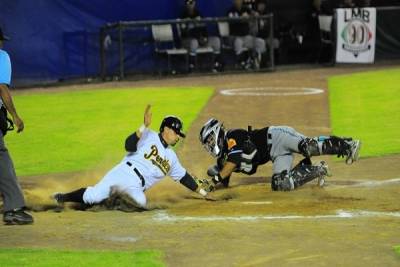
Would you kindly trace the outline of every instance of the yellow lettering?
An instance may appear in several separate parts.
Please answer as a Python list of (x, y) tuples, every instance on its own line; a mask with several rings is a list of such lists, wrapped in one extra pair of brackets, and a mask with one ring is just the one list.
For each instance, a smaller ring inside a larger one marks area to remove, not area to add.
[(156, 146), (154, 145), (152, 145), (151, 148), (151, 153), (149, 154), (144, 154), (144, 158), (147, 159), (148, 159), (152, 156), (158, 156), (158, 150)]
[(170, 171), (170, 165), (168, 160), (167, 159), (163, 159), (162, 157), (158, 155), (158, 150), (156, 146), (152, 144), (151, 148), (151, 152), (149, 153), (144, 154), (144, 158), (150, 160), (152, 163), (154, 165), (160, 169), (165, 175)]

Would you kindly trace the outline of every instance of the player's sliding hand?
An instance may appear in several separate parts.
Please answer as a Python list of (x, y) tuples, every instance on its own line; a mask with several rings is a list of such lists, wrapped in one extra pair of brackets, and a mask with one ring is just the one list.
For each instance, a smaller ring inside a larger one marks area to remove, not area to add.
[(152, 114), (151, 111), (151, 106), (149, 103), (146, 107), (144, 115), (144, 123), (145, 127), (149, 127), (151, 123)]

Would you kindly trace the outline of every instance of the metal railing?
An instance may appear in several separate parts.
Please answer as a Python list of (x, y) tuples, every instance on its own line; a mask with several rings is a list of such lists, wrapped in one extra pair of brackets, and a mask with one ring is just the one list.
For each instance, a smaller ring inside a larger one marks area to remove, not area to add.
[(249, 22), (261, 20), (269, 20), (269, 35), (267, 43), (269, 43), (269, 48), (268, 50), (270, 63), (269, 70), (274, 70), (275, 66), (274, 60), (273, 37), (274, 28), (273, 21), (273, 13), (261, 16), (254, 16), (246, 18), (214, 17), (216, 18), (187, 19), (152, 20), (138, 21), (121, 21), (107, 24), (100, 28), (100, 77), (104, 79), (106, 76), (106, 54), (105, 43), (104, 41), (109, 31), (118, 31), (118, 43), (119, 65), (119, 79), (124, 79), (126, 71), (124, 61), (125, 57), (124, 36), (124, 31), (128, 29), (135, 29), (141, 28), (150, 29), (152, 25), (157, 25), (166, 24), (177, 25), (187, 23), (206, 23), (208, 24), (222, 22), (245, 21)]

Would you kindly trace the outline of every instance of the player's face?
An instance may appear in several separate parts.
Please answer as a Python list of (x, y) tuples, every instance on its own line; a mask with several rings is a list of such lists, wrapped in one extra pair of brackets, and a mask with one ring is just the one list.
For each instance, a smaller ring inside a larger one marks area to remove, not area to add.
[(241, 8), (243, 4), (243, 0), (234, 0), (234, 4), (236, 8), (240, 9)]
[(193, 1), (186, 4), (186, 5), (188, 9), (193, 9), (195, 6), (195, 1)]
[(180, 137), (173, 129), (166, 127), (164, 127), (163, 135), (162, 135), (167, 144), (173, 146), (179, 141)]

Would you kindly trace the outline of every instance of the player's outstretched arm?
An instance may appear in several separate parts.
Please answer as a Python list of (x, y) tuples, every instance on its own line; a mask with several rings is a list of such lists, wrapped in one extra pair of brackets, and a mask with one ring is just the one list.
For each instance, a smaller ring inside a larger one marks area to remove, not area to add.
[(142, 133), (150, 126), (152, 117), (151, 109), (151, 105), (149, 104), (148, 104), (145, 109), (144, 115), (144, 119), (143, 123), (137, 131), (129, 136), (127, 138), (125, 142), (125, 147), (126, 151), (131, 152), (135, 152), (137, 149), (137, 144), (139, 140), (142, 136)]
[(152, 115), (151, 110), (151, 106), (152, 105), (148, 104), (145, 109), (144, 116), (144, 121), (142, 125), (140, 127), (136, 132), (136, 136), (137, 134), (138, 138), (140, 138), (145, 129), (149, 127), (151, 123)]
[(236, 164), (232, 162), (226, 161), (221, 171), (213, 176), (212, 179), (213, 183), (216, 184), (220, 183), (224, 179), (228, 178), (236, 168)]

